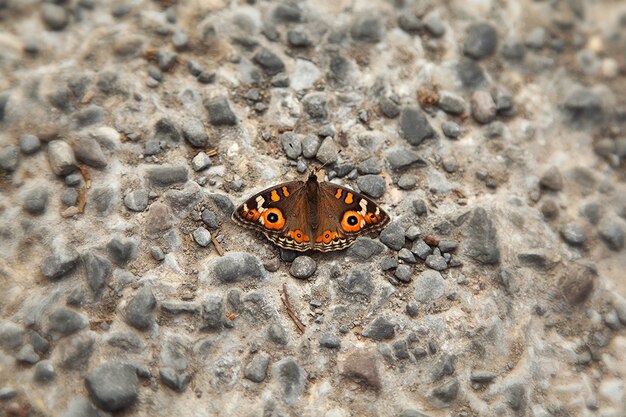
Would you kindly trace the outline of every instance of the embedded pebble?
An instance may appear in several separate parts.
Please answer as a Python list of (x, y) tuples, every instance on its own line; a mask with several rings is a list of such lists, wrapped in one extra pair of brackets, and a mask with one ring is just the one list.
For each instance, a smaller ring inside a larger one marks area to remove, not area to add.
[(412, 272), (410, 266), (402, 264), (403, 265), (398, 265), (394, 273), (394, 275), (399, 281), (406, 282), (406, 283), (410, 282)]
[(206, 130), (201, 120), (196, 118), (186, 118), (183, 122), (181, 128), (183, 136), (193, 147), (203, 148), (208, 146), (209, 140)]
[(301, 155), (302, 151), (302, 144), (299, 136), (295, 134), (290, 132), (286, 132), (281, 135), (281, 141), (283, 149), (288, 158), (297, 159)]
[(94, 403), (104, 410), (114, 412), (128, 408), (137, 400), (139, 388), (138, 379), (135, 368), (128, 364), (117, 362), (110, 362), (101, 365), (89, 373), (85, 379), (87, 389)]
[(128, 239), (115, 237), (109, 241), (106, 246), (109, 257), (113, 262), (119, 265), (125, 265), (133, 259), (136, 255), (137, 249), (137, 245), (135, 241)]
[(54, 140), (48, 143), (48, 158), (53, 172), (59, 176), (64, 176), (71, 173), (77, 168), (75, 159), (74, 158), (74, 154), (70, 146), (67, 142), (60, 140)]
[(210, 244), (211, 240), (211, 233), (206, 229), (202, 227), (199, 227), (194, 230), (193, 235), (194, 240), (198, 245), (202, 247), (206, 247)]
[(55, 368), (50, 360), (41, 360), (35, 365), (34, 370), (34, 374), (33, 376), (34, 380), (40, 383), (46, 383), (54, 379), (56, 375)]
[(229, 252), (224, 256), (217, 259), (213, 265), (213, 271), (218, 279), (225, 283), (237, 282), (252, 279), (257, 279), (263, 277), (263, 269), (261, 264), (257, 258), (250, 254), (238, 252)]
[(380, 234), (379, 238), (381, 242), (391, 249), (396, 251), (400, 250), (403, 246), (405, 242), (405, 232), (403, 227), (398, 222), (394, 222), (385, 228)]
[(415, 297), (417, 301), (426, 303), (435, 301), (444, 295), (445, 284), (442, 276), (440, 272), (431, 270), (426, 270), (417, 277), (415, 281)]
[(10, 172), (15, 170), (17, 168), (19, 161), (19, 156), (18, 149), (14, 146), (7, 146), (0, 149), (0, 169), (5, 170)]
[(475, 59), (482, 59), (492, 54), (496, 49), (498, 40), (498, 36), (496, 30), (492, 25), (485, 23), (479, 23), (471, 25), (467, 30), (463, 49), (465, 55)]
[(476, 121), (483, 124), (487, 124), (494, 120), (497, 110), (496, 105), (490, 93), (486, 91), (480, 90), (472, 94), (471, 107), (472, 115)]
[(40, 139), (36, 136), (32, 134), (25, 134), (20, 136), (19, 143), (21, 152), (27, 155), (35, 154), (41, 147), (41, 143)]
[(138, 291), (128, 304), (126, 311), (126, 319), (127, 323), (139, 330), (145, 330), (149, 328), (154, 321), (153, 313), (156, 307), (156, 300), (150, 287), (146, 286)]
[(427, 119), (425, 113), (418, 109), (408, 107), (403, 109), (400, 115), (400, 136), (406, 140), (410, 145), (418, 145), (426, 139), (435, 137), (435, 132)]
[(323, 164), (329, 164), (333, 163), (337, 160), (338, 154), (338, 149), (336, 143), (332, 137), (326, 137), (322, 142), (316, 154), (316, 158)]
[(381, 198), (385, 191), (385, 182), (383, 177), (376, 175), (363, 175), (358, 177), (357, 182), (360, 191), (364, 194), (370, 197), (375, 198)]
[(78, 140), (74, 148), (74, 152), (77, 159), (87, 165), (96, 168), (101, 169), (107, 167), (107, 159), (98, 142), (94, 138), (86, 137)]
[[(214, 97), (216, 98), (204, 100), (203, 104), (208, 113), (210, 123), (215, 126), (235, 126), (238, 122), (238, 118), (232, 110), (228, 100), (226, 97)], [(195, 125), (195, 130), (192, 132), (196, 135), (194, 139), (198, 144), (203, 143), (203, 139), (199, 140), (202, 135), (198, 130), (199, 125), (196, 120)], [(206, 146), (205, 144), (200, 146)]]
[(598, 228), (600, 236), (611, 250), (620, 251), (624, 247), (626, 239), (626, 233), (624, 232), (624, 228), (617, 219), (607, 219), (599, 224)]
[(306, 256), (299, 256), (294, 259), (289, 271), (292, 276), (299, 279), (307, 279), (312, 276), (315, 272), (317, 268), (317, 264), (313, 258)]
[(60, 31), (64, 29), (68, 25), (69, 21), (69, 16), (65, 8), (59, 5), (50, 3), (43, 3), (41, 6), (41, 15), (42, 19), (46, 25), (50, 30), (56, 31)]
[(411, 150), (403, 148), (393, 148), (388, 150), (385, 154), (386, 159), (390, 166), (392, 170), (396, 171), (400, 171), (407, 168), (411, 166), (421, 167), (425, 167), (427, 164), (425, 160), (419, 155), (415, 152)]
[(575, 246), (579, 246), (585, 243), (586, 239), (586, 235), (583, 229), (580, 225), (573, 223), (567, 223), (560, 229), (560, 233), (564, 241), (571, 245)]
[(204, 152), (199, 152), (192, 160), (192, 166), (193, 170), (197, 172), (205, 169), (211, 166), (211, 161), (209, 156)]
[(266, 379), (268, 367), (270, 362), (270, 358), (268, 354), (264, 352), (261, 352), (256, 354), (249, 363), (245, 366), (244, 370), (244, 374), (245, 378), (256, 383), (261, 383)]
[(44, 186), (38, 186), (28, 191), (24, 198), (22, 207), (25, 211), (33, 215), (39, 215), (45, 212), (47, 207), (48, 201), (48, 187)]
[(395, 330), (394, 326), (391, 322), (386, 319), (382, 317), (378, 317), (367, 326), (364, 330), (362, 334), (366, 337), (379, 341), (384, 340), (388, 340), (394, 338), (395, 334)]

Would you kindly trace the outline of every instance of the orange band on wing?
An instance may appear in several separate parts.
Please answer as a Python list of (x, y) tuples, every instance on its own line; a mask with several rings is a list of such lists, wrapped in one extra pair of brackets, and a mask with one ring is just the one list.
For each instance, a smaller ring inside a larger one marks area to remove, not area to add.
[(310, 237), (302, 232), (300, 229), (293, 231), (288, 231), (287, 236), (291, 238), (297, 243), (309, 242), (310, 241)]

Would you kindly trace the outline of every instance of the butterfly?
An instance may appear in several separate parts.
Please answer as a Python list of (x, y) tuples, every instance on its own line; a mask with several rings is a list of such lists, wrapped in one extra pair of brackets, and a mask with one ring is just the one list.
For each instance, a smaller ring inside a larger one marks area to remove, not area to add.
[(389, 215), (370, 199), (350, 189), (328, 182), (319, 182), (316, 173), (312, 172), (306, 181), (285, 182), (267, 189), (253, 196), (235, 210), (232, 216), (234, 220), (246, 227), (260, 231), (272, 242), (282, 248), (303, 252), (310, 250), (325, 252), (344, 249), (350, 246), (357, 237), (365, 233), (380, 230), (386, 226), (390, 219)]

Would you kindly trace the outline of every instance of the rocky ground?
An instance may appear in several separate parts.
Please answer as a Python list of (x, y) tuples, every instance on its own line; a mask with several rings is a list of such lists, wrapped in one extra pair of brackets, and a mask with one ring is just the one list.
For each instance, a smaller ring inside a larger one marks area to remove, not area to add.
[[(626, 416), (626, 248), (626, 3), (618, 1), (548, 0), (301, 1), (147, 0), (0, 0), (0, 416), (325, 416), (448, 416)], [(359, 238), (353, 247), (342, 252), (301, 254), (279, 250), (264, 238), (230, 221), (233, 207), (267, 186), (300, 178), (324, 162), (326, 178), (370, 195), (392, 216), (392, 223), (378, 236)]]

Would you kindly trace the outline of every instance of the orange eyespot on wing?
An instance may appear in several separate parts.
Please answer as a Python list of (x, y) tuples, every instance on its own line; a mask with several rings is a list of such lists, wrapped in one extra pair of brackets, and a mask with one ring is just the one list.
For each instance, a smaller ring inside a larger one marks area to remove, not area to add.
[(241, 217), (249, 221), (257, 221), (261, 215), (256, 209), (249, 209), (251, 210), (244, 211), (241, 213)]
[(262, 223), (265, 228), (273, 230), (280, 230), (284, 227), (285, 223), (285, 219), (281, 211), (277, 208), (270, 208), (266, 210), (261, 214)]
[(352, 210), (347, 210), (342, 217), (341, 224), (342, 229), (346, 232), (351, 233), (357, 232), (361, 230), (364, 224), (364, 220), (361, 214), (356, 211)]
[(377, 214), (373, 212), (369, 212), (365, 214), (364, 219), (367, 224), (372, 224), (379, 223), (382, 219), (382, 218), (381, 214)]
[(321, 243), (328, 244), (334, 240), (334, 239), (340, 237), (344, 237), (342, 236), (344, 235), (339, 232), (333, 232), (329, 230), (325, 230), (327, 231), (322, 232), (322, 234), (316, 237), (315, 242), (317, 243)]
[(302, 232), (302, 231), (298, 229), (296, 230), (287, 232), (287, 236), (294, 240), (295, 242), (299, 244), (305, 242), (310, 242), (310, 237)]

